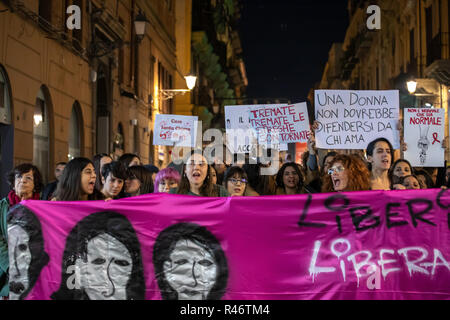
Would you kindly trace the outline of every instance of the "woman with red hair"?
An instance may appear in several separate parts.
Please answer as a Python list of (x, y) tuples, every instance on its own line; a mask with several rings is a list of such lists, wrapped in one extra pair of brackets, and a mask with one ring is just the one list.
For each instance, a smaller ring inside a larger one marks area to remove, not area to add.
[(328, 171), (328, 175), (323, 177), (322, 186), (322, 192), (328, 193), (331, 192), (338, 192), (361, 191), (370, 190), (370, 173), (365, 163), (358, 156), (352, 155), (337, 155), (333, 160)]

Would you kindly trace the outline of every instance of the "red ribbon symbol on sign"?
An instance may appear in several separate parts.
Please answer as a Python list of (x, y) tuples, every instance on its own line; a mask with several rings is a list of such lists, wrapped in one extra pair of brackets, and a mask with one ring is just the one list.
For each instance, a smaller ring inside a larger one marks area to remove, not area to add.
[(438, 139), (438, 133), (433, 133), (433, 138), (434, 140), (432, 144), (433, 146), (435, 143), (436, 142), (441, 143)]

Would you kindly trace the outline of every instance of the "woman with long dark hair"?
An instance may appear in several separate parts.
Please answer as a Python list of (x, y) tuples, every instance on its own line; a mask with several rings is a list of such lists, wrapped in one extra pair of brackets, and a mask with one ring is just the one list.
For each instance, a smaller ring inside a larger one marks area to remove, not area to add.
[(223, 185), (231, 196), (242, 196), (246, 195), (247, 188), (248, 182), (248, 178), (246, 172), (241, 168), (237, 166), (233, 166), (228, 168), (225, 172), (223, 181)]
[(405, 176), (411, 175), (414, 172), (412, 167), (408, 160), (404, 159), (400, 159), (396, 160), (392, 167), (389, 171), (388, 175), (391, 182), (391, 189), (396, 190), (400, 189), (404, 189), (404, 187), (402, 183), (401, 184), (401, 179)]
[(102, 191), (101, 190), (103, 186), (101, 177), (102, 179), (101, 171), (104, 165), (112, 162), (113, 160), (108, 154), (104, 153), (101, 153), (94, 156), (93, 161), (94, 166), (96, 175), (96, 182), (95, 186), (98, 191)]
[(193, 150), (187, 161), (183, 166), (183, 174), (177, 191), (171, 190), (170, 193), (174, 193), (210, 197), (227, 197), (228, 193), (223, 186), (212, 184), (209, 166), (206, 159), (199, 150)]
[(388, 174), (393, 162), (394, 152), (392, 145), (387, 139), (383, 138), (379, 138), (369, 143), (369, 144), (366, 150), (367, 158), (369, 165), (369, 169), (371, 173), (371, 190), (391, 190), (391, 182)]
[(303, 175), (299, 168), (297, 164), (293, 162), (285, 163), (280, 169), (277, 174), (276, 178), (276, 182), (277, 186), (276, 193), (278, 195), (289, 195), (302, 194), (306, 193), (304, 186), (304, 180)]
[(52, 200), (61, 201), (77, 201), (94, 200), (98, 198), (98, 193), (95, 188), (96, 176), (95, 170), (92, 161), (86, 158), (79, 157), (73, 159), (67, 164), (61, 177), (54, 197)]
[(123, 164), (125, 168), (132, 167), (130, 166), (142, 165), (141, 161), (138, 155), (134, 154), (126, 153), (128, 154), (124, 154), (117, 160)]
[(152, 173), (143, 166), (133, 166), (128, 168), (128, 173), (129, 173), (128, 177), (125, 181), (125, 192), (127, 195), (132, 197), (152, 193), (154, 188), (153, 184)]

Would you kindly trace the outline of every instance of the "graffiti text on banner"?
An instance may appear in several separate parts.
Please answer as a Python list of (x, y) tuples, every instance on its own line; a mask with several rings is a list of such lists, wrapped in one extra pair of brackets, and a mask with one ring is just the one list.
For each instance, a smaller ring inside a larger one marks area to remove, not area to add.
[[(111, 201), (59, 202), (25, 201), (9, 214), (8, 235), (11, 265), (28, 272), (10, 278), (10, 287), (20, 293), (12, 298), (41, 299), (225, 299), (241, 300), (268, 299), (450, 299), (450, 214), (450, 190), (430, 190), (381, 191), (266, 197), (207, 198), (177, 195), (158, 194)], [(35, 231), (32, 237), (25, 236), (30, 228)], [(18, 251), (26, 244), (32, 251)], [(33, 259), (21, 259), (25, 253)]]

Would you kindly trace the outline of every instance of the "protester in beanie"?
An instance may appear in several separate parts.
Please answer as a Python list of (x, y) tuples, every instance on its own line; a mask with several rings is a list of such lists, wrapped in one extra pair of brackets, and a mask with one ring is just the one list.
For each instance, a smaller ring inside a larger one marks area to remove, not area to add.
[(128, 177), (125, 182), (125, 191), (127, 195), (131, 197), (145, 194), (149, 194), (153, 192), (154, 186), (153, 187), (152, 173), (142, 166), (132, 166), (128, 168)]
[(391, 182), (389, 178), (389, 171), (391, 167), (393, 160), (394, 151), (392, 145), (387, 139), (383, 138), (379, 138), (369, 143), (369, 144), (366, 150), (367, 158), (369, 165), (369, 169), (371, 172), (371, 177), (370, 181), (372, 190), (391, 190)]
[(407, 190), (422, 189), (419, 180), (416, 175), (410, 175), (402, 177), (400, 181), (401, 183)]
[(42, 196), (42, 200), (50, 200), (53, 196), (53, 194), (56, 190), (58, 182), (63, 173), (65, 167), (67, 163), (65, 162), (60, 162), (56, 164), (54, 175), (55, 173), (55, 178), (56, 180), (46, 185), (43, 191)]
[(322, 192), (328, 193), (331, 192), (338, 192), (361, 191), (370, 190), (370, 173), (366, 165), (359, 157), (352, 155), (337, 155), (333, 160), (328, 171), (328, 175), (323, 178), (322, 188)]
[(169, 193), (170, 189), (174, 189), (178, 188), (179, 182), (180, 184), (181, 177), (179, 173), (176, 169), (172, 167), (168, 167), (158, 172), (155, 179), (154, 190), (155, 193)]
[(276, 190), (276, 195), (289, 195), (302, 194), (306, 193), (304, 186), (304, 180), (303, 175), (300, 170), (296, 163), (290, 162), (292, 163), (285, 163), (278, 172), (276, 178), (277, 189)]
[(404, 189), (401, 182), (401, 178), (405, 176), (411, 175), (413, 173), (413, 169), (409, 161), (404, 159), (398, 159), (389, 171), (389, 178), (391, 182), (391, 189), (396, 190), (400, 189)]
[(121, 162), (117, 161), (105, 165), (102, 170), (102, 181), (103, 187), (101, 191), (103, 195), (105, 200), (118, 199), (126, 196), (125, 195), (123, 189), (124, 183), (128, 176), (127, 171)]
[(101, 153), (94, 156), (93, 161), (94, 166), (96, 175), (96, 182), (95, 184), (96, 190), (101, 191), (103, 187), (102, 183), (102, 179), (101, 171), (104, 165), (112, 162), (113, 160), (109, 155), (105, 153)]
[(223, 185), (227, 190), (230, 196), (242, 196), (246, 195), (246, 192), (248, 181), (247, 175), (243, 169), (237, 166), (234, 166), (229, 168), (225, 171)]
[(212, 184), (209, 166), (205, 157), (201, 153), (201, 151), (192, 151), (190, 156), (187, 160), (183, 167), (183, 174), (177, 191), (173, 189), (169, 193), (174, 193), (191, 195), (209, 197), (228, 197), (228, 192), (220, 185), (216, 185)]
[(100, 198), (100, 194), (95, 188), (96, 175), (94, 165), (89, 159), (80, 157), (71, 160), (66, 166), (63, 174), (61, 178), (54, 196), (53, 201), (80, 201), (93, 200)]
[(141, 165), (142, 164), (140, 159), (138, 155), (134, 154), (126, 153), (128, 154), (123, 154), (119, 159), (118, 161), (122, 163), (124, 166), (126, 168), (137, 165)]
[(417, 179), (419, 180), (421, 190), (422, 189), (431, 189), (435, 187), (433, 181), (433, 180), (431, 177), (425, 170), (421, 169), (416, 169), (414, 172)]
[(7, 179), (10, 186), (10, 191), (7, 197), (6, 197), (0, 201), (0, 298), (5, 298), (6, 300), (9, 295), (8, 278), (9, 258), (8, 260), (7, 217), (8, 213), (11, 208), (23, 200), (39, 200), (42, 186), (42, 177), (37, 167), (31, 164), (21, 164), (13, 169), (8, 175)]

